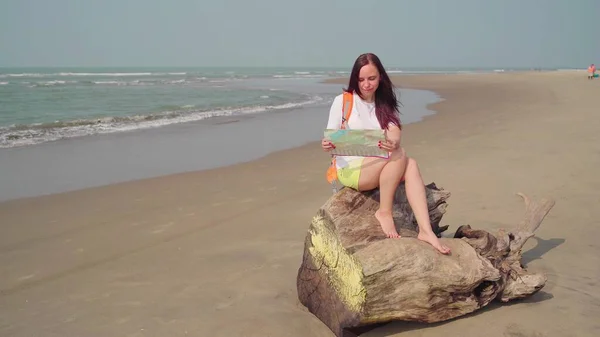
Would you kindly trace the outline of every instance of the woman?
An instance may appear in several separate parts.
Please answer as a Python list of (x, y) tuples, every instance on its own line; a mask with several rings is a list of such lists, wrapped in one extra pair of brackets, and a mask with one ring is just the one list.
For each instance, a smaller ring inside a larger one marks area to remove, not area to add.
[[(441, 243), (432, 230), (427, 203), (424, 184), (417, 164), (414, 159), (408, 157), (400, 145), (401, 133), (401, 125), (398, 115), (398, 103), (392, 83), (378, 57), (370, 52), (359, 56), (352, 69), (348, 87), (345, 91), (353, 94), (353, 109), (347, 124), (347, 129), (385, 129), (385, 140), (377, 145), (390, 153), (388, 158), (336, 156), (337, 175), (339, 182), (345, 186), (361, 191), (380, 188), (380, 207), (374, 214), (385, 234), (390, 238), (399, 238), (400, 236), (396, 230), (392, 215), (393, 198), (399, 184), (404, 178), (407, 197), (419, 226), (418, 239), (427, 242), (444, 254), (448, 254), (451, 250)], [(342, 94), (335, 98), (331, 107), (327, 129), (340, 129), (342, 120)], [(322, 148), (326, 151), (330, 151), (336, 146), (327, 139), (322, 139)]]

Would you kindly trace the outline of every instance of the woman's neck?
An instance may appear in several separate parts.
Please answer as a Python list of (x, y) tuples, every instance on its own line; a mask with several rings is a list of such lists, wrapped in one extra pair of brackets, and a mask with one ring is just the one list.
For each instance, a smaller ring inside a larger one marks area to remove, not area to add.
[(363, 101), (367, 102), (368, 103), (374, 103), (375, 99), (374, 98), (374, 94), (372, 95), (363, 97)]

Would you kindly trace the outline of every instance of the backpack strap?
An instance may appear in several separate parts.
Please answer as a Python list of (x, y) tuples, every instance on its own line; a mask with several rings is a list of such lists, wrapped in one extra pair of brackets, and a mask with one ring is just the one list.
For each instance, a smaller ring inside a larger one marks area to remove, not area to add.
[(348, 126), (348, 121), (351, 115), (353, 106), (353, 94), (348, 92), (344, 92), (343, 95), (342, 119), (341, 128), (345, 130)]
[[(351, 115), (353, 106), (353, 94), (348, 92), (344, 92), (343, 95), (342, 116), (341, 125), (340, 129), (347, 129), (348, 125), (348, 121)], [(331, 164), (327, 171), (326, 175), (328, 182), (332, 184), (332, 189), (335, 194), (338, 190), (336, 185), (337, 177), (337, 171), (335, 155), (332, 155), (332, 159)]]

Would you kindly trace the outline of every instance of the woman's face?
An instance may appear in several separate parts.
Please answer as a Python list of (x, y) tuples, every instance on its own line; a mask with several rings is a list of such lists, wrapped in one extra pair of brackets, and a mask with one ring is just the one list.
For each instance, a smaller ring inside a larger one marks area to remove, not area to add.
[(378, 87), (380, 79), (379, 73), (376, 67), (372, 64), (367, 64), (360, 69), (359, 75), (358, 82), (361, 94), (364, 99), (371, 99)]

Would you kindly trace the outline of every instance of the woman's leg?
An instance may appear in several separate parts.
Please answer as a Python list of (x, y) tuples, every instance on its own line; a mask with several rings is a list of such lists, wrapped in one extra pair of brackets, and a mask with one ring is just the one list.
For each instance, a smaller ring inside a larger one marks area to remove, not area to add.
[(400, 148), (392, 153), (389, 159), (371, 158), (365, 158), (361, 170), (358, 187), (361, 192), (379, 187), (380, 191), (380, 208), (376, 211), (375, 215), (386, 235), (391, 238), (399, 237), (395, 227), (392, 215), (393, 203), (395, 192), (402, 178), (405, 177), (405, 186), (408, 200), (419, 226), (419, 239), (429, 243), (443, 253), (448, 253), (449, 249), (441, 243), (432, 230), (424, 185), (416, 160), (407, 157), (404, 149)]
[(429, 243), (442, 253), (446, 254), (450, 252), (449, 248), (442, 244), (435, 234), (433, 232), (430, 220), (428, 207), (424, 183), (421, 176), (419, 168), (416, 162), (413, 158), (408, 158), (408, 161), (405, 173), (405, 187), (408, 200), (419, 226), (419, 230), (418, 239)]
[(407, 158), (403, 149), (399, 148), (398, 150), (392, 152), (389, 159), (371, 158), (365, 158), (361, 170), (358, 187), (360, 191), (370, 190), (379, 187), (380, 191), (380, 208), (375, 212), (375, 216), (379, 222), (385, 234), (391, 238), (396, 238), (400, 237), (395, 227), (392, 215), (393, 203), (395, 192), (404, 174), (407, 164)]

